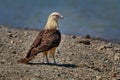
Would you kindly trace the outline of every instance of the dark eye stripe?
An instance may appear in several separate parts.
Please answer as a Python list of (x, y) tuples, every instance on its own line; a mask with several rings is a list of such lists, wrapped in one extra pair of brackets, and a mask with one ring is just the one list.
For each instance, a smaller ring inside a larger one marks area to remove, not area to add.
[(59, 15), (54, 15), (57, 17), (59, 17)]

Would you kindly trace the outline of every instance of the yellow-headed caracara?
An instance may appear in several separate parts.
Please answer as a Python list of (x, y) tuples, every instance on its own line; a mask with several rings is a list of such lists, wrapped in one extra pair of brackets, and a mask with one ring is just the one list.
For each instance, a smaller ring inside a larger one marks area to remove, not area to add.
[(43, 54), (46, 58), (46, 62), (49, 63), (49, 61), (47, 55), (49, 53), (53, 56), (54, 62), (55, 63), (56, 63), (55, 58), (55, 51), (59, 44), (61, 39), (61, 34), (59, 30), (58, 20), (61, 19), (63, 19), (63, 17), (60, 13), (56, 12), (51, 13), (48, 17), (48, 20), (43, 30), (41, 30), (31, 46), (31, 47), (28, 52), (25, 58), (20, 58), (22, 59), (18, 60), (18, 63), (22, 63), (26, 64), (33, 59), (35, 55), (41, 52), (43, 52)]

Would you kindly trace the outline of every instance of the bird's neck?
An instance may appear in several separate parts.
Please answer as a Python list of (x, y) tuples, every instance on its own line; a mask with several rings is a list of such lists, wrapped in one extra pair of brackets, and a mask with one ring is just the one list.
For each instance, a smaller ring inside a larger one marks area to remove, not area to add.
[(58, 29), (59, 24), (58, 26), (58, 20), (56, 20), (49, 18), (46, 24), (45, 29)]

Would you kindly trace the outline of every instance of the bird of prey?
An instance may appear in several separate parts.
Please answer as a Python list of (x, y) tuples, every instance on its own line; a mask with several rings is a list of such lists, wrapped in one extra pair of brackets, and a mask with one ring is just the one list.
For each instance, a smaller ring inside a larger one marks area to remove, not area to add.
[(54, 62), (55, 63), (56, 63), (55, 56), (55, 51), (59, 44), (61, 40), (61, 34), (59, 30), (58, 20), (61, 19), (63, 19), (63, 17), (60, 13), (56, 12), (51, 13), (48, 17), (48, 18), (47, 22), (43, 30), (41, 30), (31, 46), (28, 52), (25, 57), (20, 59), (16, 62), (21, 63), (22, 63), (26, 64), (34, 58), (34, 56), (41, 52), (43, 52), (43, 54), (46, 58), (46, 62), (49, 63), (48, 56), (46, 55), (50, 54), (52, 55)]

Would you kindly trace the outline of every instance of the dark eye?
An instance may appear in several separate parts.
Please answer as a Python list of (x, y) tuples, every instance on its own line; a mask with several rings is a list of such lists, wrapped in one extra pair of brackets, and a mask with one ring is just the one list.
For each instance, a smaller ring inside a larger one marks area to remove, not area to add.
[(59, 15), (54, 15), (57, 17), (59, 17)]

